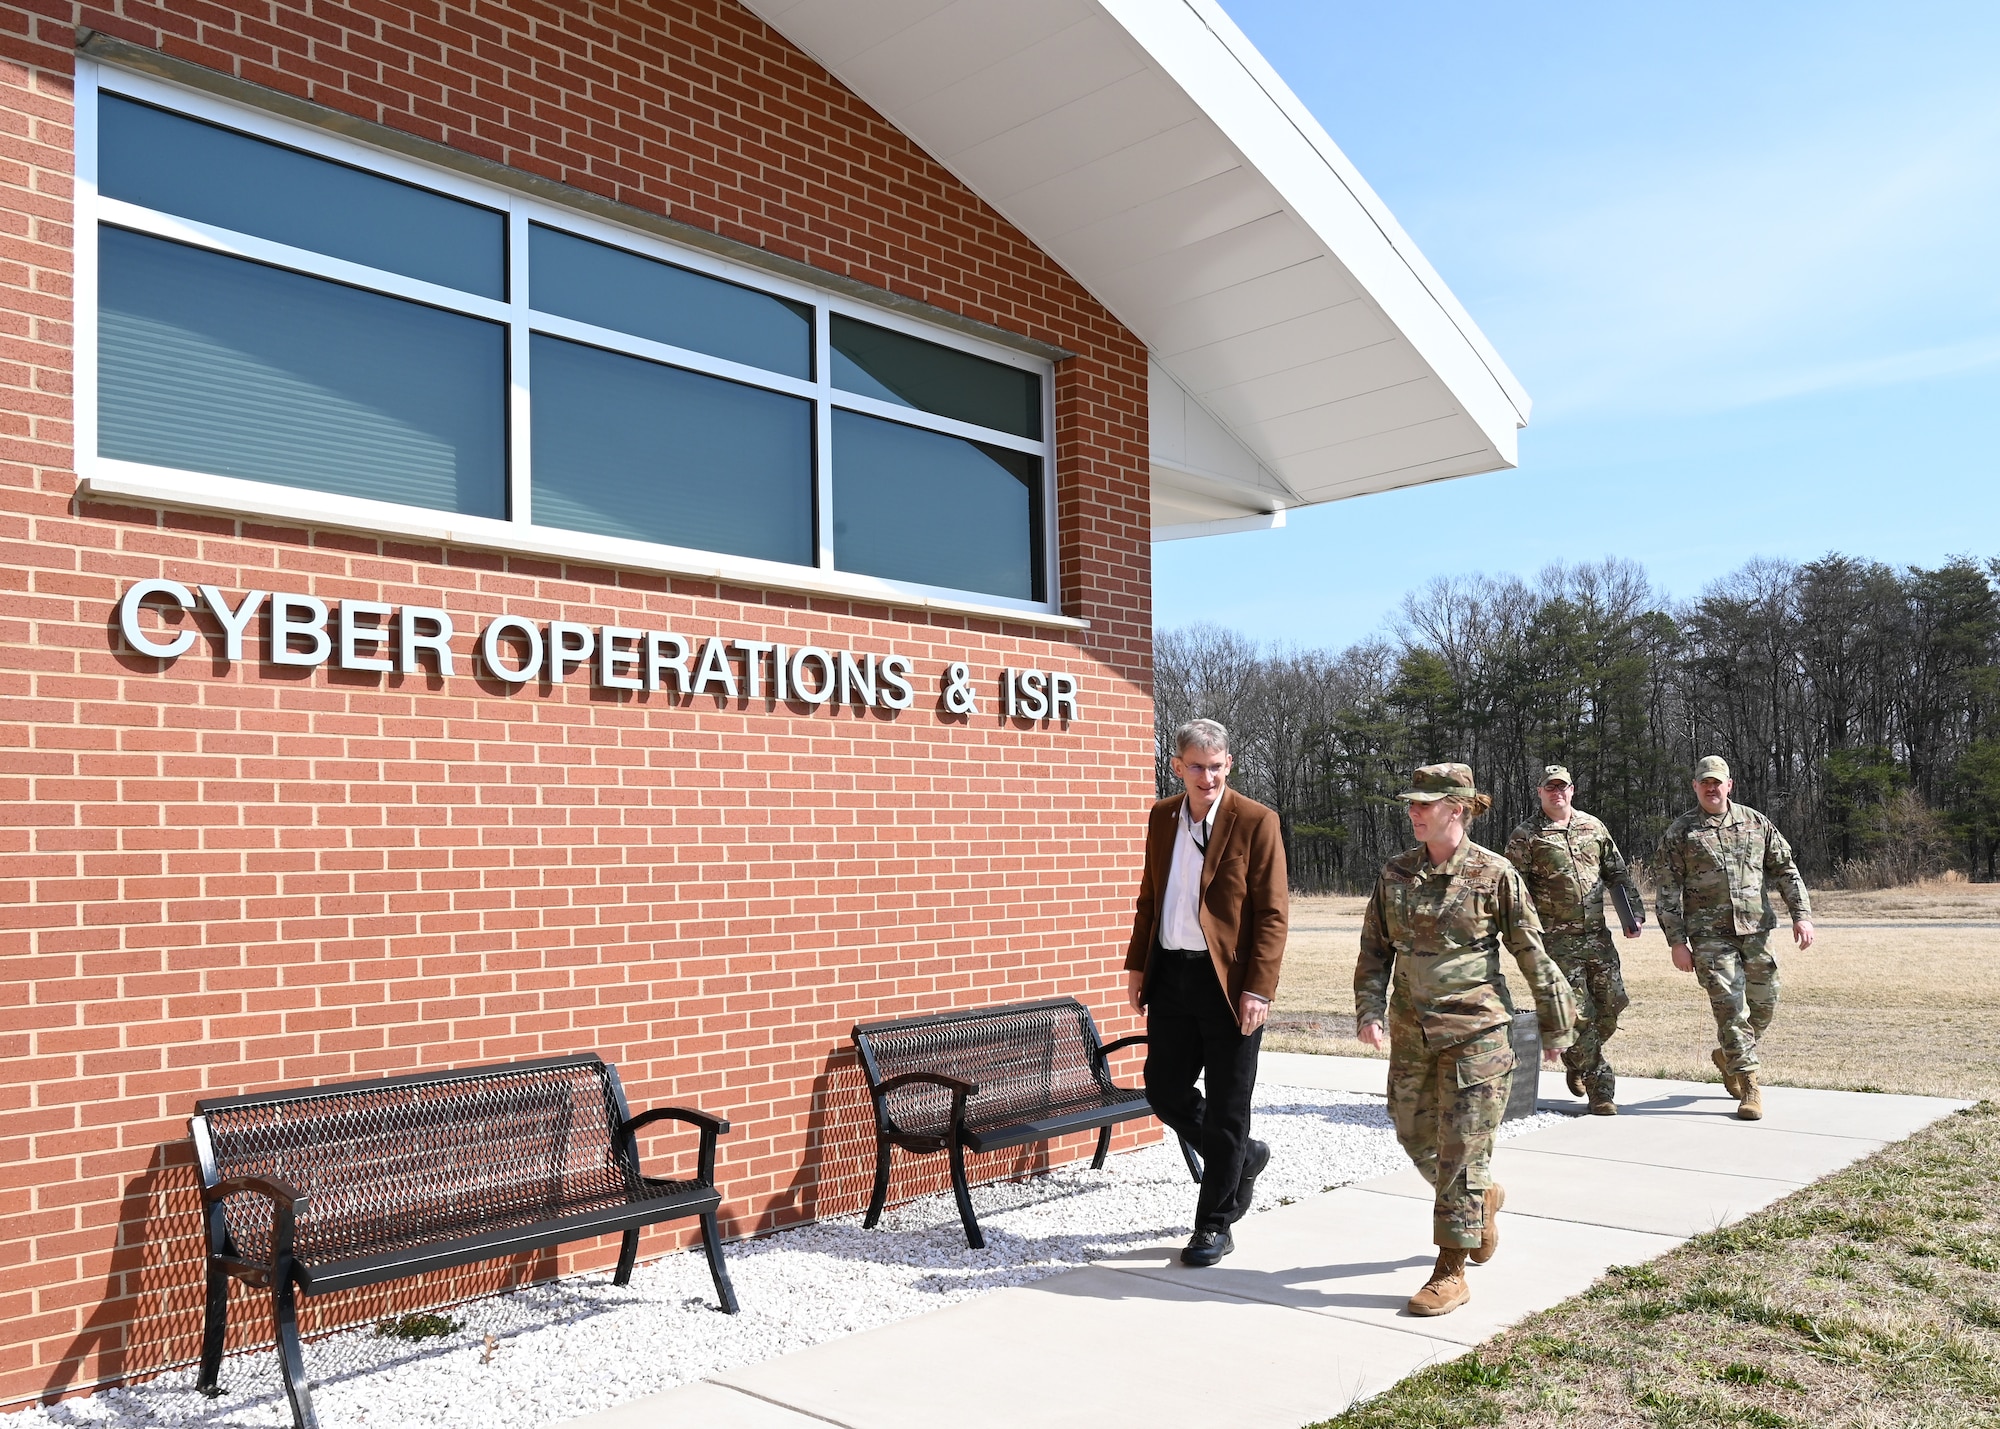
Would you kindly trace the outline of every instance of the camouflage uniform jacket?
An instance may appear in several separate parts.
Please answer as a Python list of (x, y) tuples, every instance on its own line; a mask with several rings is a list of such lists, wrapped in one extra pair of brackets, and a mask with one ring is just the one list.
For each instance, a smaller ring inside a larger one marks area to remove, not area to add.
[(1574, 1001), (1569, 983), (1543, 950), (1539, 920), (1520, 875), (1503, 857), (1467, 839), (1444, 864), (1433, 866), (1421, 844), (1385, 864), (1366, 909), (1355, 978), (1356, 1024), (1393, 1019), (1420, 1027), (1427, 1048), (1456, 1045), (1509, 1022), (1513, 1008), (1500, 972), (1499, 949), (1504, 942), (1533, 993), (1544, 1047), (1561, 1048), (1573, 1041)]
[(1677, 818), (1664, 835), (1658, 856), (1658, 911), (1661, 929), (1671, 946), (1704, 936), (1743, 936), (1777, 926), (1767, 889), (1774, 884), (1794, 920), (1810, 919), (1810, 903), (1788, 841), (1765, 814), (1732, 801), (1721, 815), (1712, 816), (1698, 809)]
[(1606, 825), (1591, 815), (1572, 809), (1566, 824), (1558, 825), (1540, 813), (1516, 828), (1504, 852), (1526, 881), (1546, 934), (1591, 934), (1606, 929), (1605, 900), (1608, 883), (1623, 883), (1636, 908), (1643, 909), (1643, 901), (1626, 863)]

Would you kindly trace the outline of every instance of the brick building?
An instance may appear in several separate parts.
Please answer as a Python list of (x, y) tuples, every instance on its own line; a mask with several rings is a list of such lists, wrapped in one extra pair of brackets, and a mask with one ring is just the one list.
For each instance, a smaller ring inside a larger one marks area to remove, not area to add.
[[(1280, 524), (1288, 507), (1509, 465), (1527, 401), (1464, 313), (1313, 119), (1208, 0), (947, 5), (940, 0), (169, 0), (97, 6), (0, 3), (0, 302), (6, 333), (0, 376), (0, 782), (7, 1101), (0, 1108), (0, 1405), (58, 1395), (188, 1361), (198, 1329), (200, 1236), (185, 1122), (196, 1097), (583, 1050), (617, 1062), (636, 1105), (685, 1100), (732, 1118), (719, 1175), (735, 1235), (855, 1207), (865, 1192), (863, 1107), (845, 1038), (856, 1019), (1059, 993), (1084, 998), (1111, 1034), (1132, 1030), (1117, 974), (1151, 785), (1150, 541)], [(609, 1262), (609, 1243), (309, 1306), (317, 1327)], [(1076, 1151), (986, 1157), (985, 1178)]]

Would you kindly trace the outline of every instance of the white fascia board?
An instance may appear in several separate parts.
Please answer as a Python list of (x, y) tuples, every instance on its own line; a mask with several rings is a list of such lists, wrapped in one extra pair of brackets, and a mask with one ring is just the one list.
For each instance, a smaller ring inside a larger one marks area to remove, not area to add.
[(1530, 403), (1524, 390), (1352, 164), (1223, 11), (1209, 0), (1096, 0), (1219, 128), (1248, 164), (1264, 177), (1301, 222), (1318, 236), (1402, 335), (1417, 349), (1510, 466), (1518, 459), (1517, 429), (1527, 423)]
[(1472, 347), (1494, 381), (1504, 390), (1518, 417), (1517, 427), (1528, 424), (1533, 401), (1475, 322), (1391, 212), (1329, 134), (1215, 0), (1185, 0), (1278, 107), (1369, 216), (1430, 297), (1447, 314), (1462, 340)]
[(1287, 522), (1285, 512), (1281, 510), (1262, 515), (1152, 527), (1151, 538), (1153, 543), (1199, 538), (1226, 534), (1283, 528)]

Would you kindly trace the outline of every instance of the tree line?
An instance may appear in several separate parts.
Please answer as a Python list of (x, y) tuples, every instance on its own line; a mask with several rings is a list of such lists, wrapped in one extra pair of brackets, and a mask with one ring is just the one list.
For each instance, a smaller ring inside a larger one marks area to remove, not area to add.
[(1173, 729), (1196, 715), (1219, 719), (1231, 732), (1237, 788), (1280, 812), (1295, 887), (1365, 891), (1382, 862), (1410, 843), (1407, 819), (1394, 796), (1418, 763), (1468, 762), (1496, 802), (1473, 836), (1495, 847), (1537, 807), (1534, 788), (1547, 763), (1573, 771), (1579, 806), (1606, 820), (1631, 858), (1648, 861), (1669, 821), (1693, 805), (1689, 773), (1698, 756), (1719, 752), (1730, 762), (1737, 799), (1771, 814), (1792, 841), (1808, 876), (1849, 886), (1885, 886), (1957, 867), (1990, 881), (2000, 858), (2000, 562), (1955, 558), (1931, 570), (1832, 555), (1804, 564), (1758, 558), (1686, 601), (1667, 599), (1633, 561), (1553, 566), (1534, 579), (1477, 575), (1439, 579), (1406, 596), (1385, 634), (1341, 650), (1261, 647), (1236, 632), (1205, 623), (1158, 631), (1155, 642), (1156, 776), (1162, 797), (1180, 789), (1170, 770)]

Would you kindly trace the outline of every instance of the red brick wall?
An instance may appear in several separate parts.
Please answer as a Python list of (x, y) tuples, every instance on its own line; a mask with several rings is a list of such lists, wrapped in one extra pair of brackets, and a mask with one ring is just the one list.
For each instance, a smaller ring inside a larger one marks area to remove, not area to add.
[[(1143, 348), (1062, 271), (865, 106), (731, 0), (660, 4), (170, 1), (99, 8), (0, 5), (0, 979), (8, 1085), (0, 1112), (0, 1403), (150, 1372), (192, 1356), (199, 1248), (183, 1122), (198, 1095), (590, 1049), (618, 1062), (635, 1106), (684, 1099), (733, 1118), (719, 1173), (736, 1233), (855, 1206), (865, 1190), (856, 1078), (842, 1048), (855, 1019), (1062, 992), (1080, 995), (1122, 1033), (1118, 965), (1150, 781), (1149, 589)], [(70, 47), (81, 24), (1076, 350), (1056, 380), (1062, 585), (1082, 635), (155, 511), (75, 504), (70, 439)], [(108, 614), (126, 583), (149, 577), (447, 606), (469, 634), (495, 612), (912, 653), (928, 677), (945, 658), (969, 660), (987, 687), (1003, 663), (1071, 671), (1084, 688), (1086, 718), (1067, 730), (941, 717), (926, 699), (895, 717), (606, 695), (582, 682), (508, 692), (461, 669), (450, 681), (215, 663), (205, 642), (169, 667), (121, 651)], [(319, 1325), (607, 1260), (598, 1246), (319, 1308)], [(260, 1296), (235, 1318), (255, 1336), (266, 1322)]]

